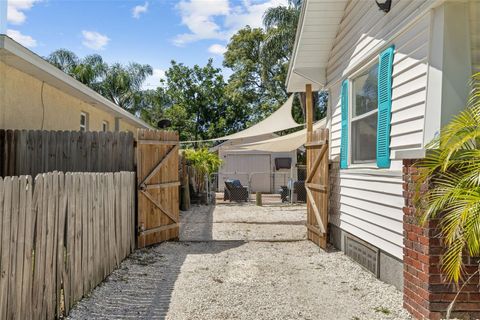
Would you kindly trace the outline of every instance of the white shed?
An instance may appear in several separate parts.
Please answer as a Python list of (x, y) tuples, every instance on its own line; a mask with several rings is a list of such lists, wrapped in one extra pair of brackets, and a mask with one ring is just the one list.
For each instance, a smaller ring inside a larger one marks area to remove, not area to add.
[[(271, 139), (278, 136), (274, 134), (268, 134), (259, 136), (241, 139), (226, 141), (210, 149), (212, 152), (218, 152), (219, 157), (223, 161), (218, 173), (218, 190), (223, 191), (225, 186), (224, 181), (228, 179), (237, 179), (241, 181), (242, 185), (249, 187), (251, 192), (276, 193), (281, 186), (288, 184), (289, 179), (297, 179), (297, 150), (289, 152), (272, 152), (240, 149), (238, 145)], [(284, 159), (278, 160), (276, 166), (276, 159)]]

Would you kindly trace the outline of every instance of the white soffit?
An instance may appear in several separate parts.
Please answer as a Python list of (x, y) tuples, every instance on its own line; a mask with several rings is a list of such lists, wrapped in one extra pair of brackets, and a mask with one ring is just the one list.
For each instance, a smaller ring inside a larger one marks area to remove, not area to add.
[(344, 12), (348, 0), (305, 0), (303, 5), (296, 36), (294, 50), (290, 64), (286, 83), (288, 92), (304, 92), (306, 84), (311, 84), (314, 91), (321, 89), (325, 84), (325, 72), (330, 52), (340, 25)]
[(7, 36), (0, 34), (0, 61), (34, 77), (58, 89), (91, 105), (107, 112), (134, 126), (141, 128), (152, 128), (148, 124), (104, 97), (98, 93), (65, 73), (49, 63), (39, 56), (19, 44)]

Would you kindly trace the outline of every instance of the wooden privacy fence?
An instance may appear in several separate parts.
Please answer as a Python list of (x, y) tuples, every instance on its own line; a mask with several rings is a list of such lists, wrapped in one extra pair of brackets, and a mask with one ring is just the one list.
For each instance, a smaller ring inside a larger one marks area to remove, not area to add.
[(138, 133), (137, 150), (137, 178), (138, 200), (138, 237), (137, 244), (139, 248), (164, 241), (178, 238), (179, 234), (179, 163), (179, 138), (177, 132), (140, 129)]
[(64, 173), (54, 172), (38, 175), (33, 185), (31, 176), (9, 177), (0, 180), (0, 319), (51, 319), (68, 314), (71, 307), (111, 273), (134, 248), (135, 241), (134, 218), (135, 206), (134, 202), (135, 172), (102, 173)]
[(122, 132), (94, 132), (60, 131), (20, 130), (0, 130), (0, 176), (8, 176), (29, 175), (34, 176), (39, 173), (55, 171), (72, 172), (107, 172), (134, 171), (134, 138), (132, 133)]
[(328, 129), (318, 129), (307, 136), (307, 142), (305, 146), (307, 150), (307, 177), (305, 181), (305, 185), (307, 194), (307, 235), (308, 239), (325, 249), (327, 244), (328, 210), (328, 184), (329, 180), (328, 157)]

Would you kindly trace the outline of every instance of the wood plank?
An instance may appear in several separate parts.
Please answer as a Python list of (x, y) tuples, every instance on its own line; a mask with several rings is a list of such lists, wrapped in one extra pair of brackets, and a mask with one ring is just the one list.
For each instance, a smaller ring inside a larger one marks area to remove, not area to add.
[(129, 195), (127, 194), (128, 188), (128, 174), (125, 172), (121, 172), (121, 192), (122, 196), (121, 201), (122, 199), (121, 212), (121, 230), (122, 252), (122, 257), (121, 255), (122, 260), (126, 258), (128, 254), (129, 248), (129, 241), (128, 233), (129, 229), (128, 222), (128, 213), (129, 215), (128, 201)]
[(74, 188), (76, 193), (74, 210), (75, 214), (75, 246), (74, 250), (75, 256), (75, 265), (73, 273), (74, 281), (73, 285), (74, 287), (74, 293), (73, 297), (72, 305), (82, 297), (83, 293), (82, 270), (82, 231), (83, 233), (82, 226), (82, 198), (81, 194), (82, 190), (82, 183), (81, 174), (76, 173), (74, 176)]
[(137, 144), (160, 145), (165, 145), (174, 146), (179, 145), (180, 142), (175, 140), (168, 141), (160, 140), (155, 140), (139, 139), (138, 141), (137, 139)]
[(321, 140), (319, 141), (313, 141), (305, 143), (305, 147), (307, 148), (320, 147), (326, 144), (327, 142), (327, 140)]
[(179, 223), (173, 223), (173, 224), (156, 227), (154, 228), (141, 231), (140, 233), (144, 235), (150, 234), (163, 231), (169, 230), (173, 228), (177, 228), (179, 227)]
[(89, 291), (93, 290), (97, 283), (95, 283), (94, 278), (94, 233), (93, 220), (93, 216), (94, 194), (93, 196), (94, 188), (94, 174), (89, 173), (87, 174), (88, 180), (88, 187), (87, 191), (88, 201), (88, 245), (88, 278), (89, 286), (88, 284)]
[(2, 211), (2, 225), (0, 226), (2, 229), (2, 236), (0, 245), (1, 249), (0, 281), (0, 319), (7, 319), (8, 287), (8, 279), (10, 263), (10, 247), (11, 217), (12, 195), (12, 177), (7, 177), (3, 179), (2, 190), (3, 202)]
[(35, 219), (35, 213), (32, 202), (33, 192), (32, 194), (33, 184), (31, 176), (26, 176), (25, 197), (25, 227), (24, 256), (22, 283), (22, 290), (20, 319), (29, 319), (33, 318), (32, 311), (32, 299), (33, 265), (33, 247)]
[(89, 271), (88, 262), (88, 194), (87, 190), (89, 186), (88, 181), (88, 176), (84, 173), (80, 174), (81, 180), (81, 185), (80, 194), (82, 199), (81, 202), (81, 211), (82, 231), (82, 261), (81, 265), (82, 277), (83, 288), (82, 292), (82, 296), (89, 292), (89, 288), (88, 269)]
[(17, 259), (18, 249), (17, 245), (18, 241), (19, 215), (20, 196), (19, 177), (12, 177), (11, 221), (10, 242), (9, 240), (10, 250), (10, 258), (9, 256), (10, 264), (8, 278), (8, 284), (7, 315), (7, 319), (13, 319), (15, 315), (16, 305), (17, 301), (16, 300), (18, 290), (21, 289), (16, 286), (17, 268)]
[(45, 174), (38, 174), (35, 179), (34, 200), (34, 208), (37, 214), (36, 221), (36, 230), (34, 262), (34, 273), (33, 292), (32, 297), (35, 299), (33, 309), (33, 316), (37, 319), (41, 319), (45, 317), (43, 304), (45, 276), (45, 265), (46, 243), (45, 239), (46, 235), (46, 226), (47, 222), (46, 218), (47, 214), (47, 180)]
[(156, 189), (173, 187), (177, 187), (181, 185), (180, 181), (176, 182), (171, 182), (152, 184), (146, 184), (145, 186), (145, 190)]
[(122, 200), (121, 175), (123, 175), (119, 172), (114, 173), (114, 174), (114, 189), (115, 193), (113, 210), (113, 214), (112, 216), (115, 222), (115, 228), (114, 233), (110, 235), (115, 241), (115, 258), (117, 267), (120, 261), (123, 249), (122, 248), (122, 227), (123, 229), (121, 216), (122, 210)]
[(53, 272), (53, 261), (55, 261), (54, 246), (55, 222), (56, 217), (55, 210), (56, 210), (55, 205), (55, 192), (58, 192), (58, 186), (56, 182), (56, 174), (46, 174), (47, 184), (47, 192), (46, 229), (45, 240), (46, 238), (45, 274), (44, 308), (45, 318), (49, 320), (53, 315), (52, 305), (53, 290), (55, 279)]
[(74, 187), (74, 178), (72, 173), (66, 173), (65, 178), (65, 185), (67, 197), (66, 211), (66, 223), (67, 227), (66, 238), (66, 264), (63, 277), (65, 309), (65, 313), (69, 314), (70, 309), (73, 304), (74, 288), (73, 282), (74, 284), (73, 274), (75, 266), (75, 252), (74, 254), (75, 246), (75, 197), (76, 195)]
[(306, 183), (306, 187), (310, 189), (312, 189), (318, 191), (326, 192), (327, 191), (327, 187), (324, 185), (317, 184), (313, 183)]
[(16, 252), (16, 267), (17, 271), (15, 277), (15, 282), (16, 294), (14, 300), (14, 306), (11, 307), (13, 311), (12, 316), (21, 318), (22, 310), (26, 305), (22, 305), (22, 291), (25, 290), (23, 280), (23, 275), (24, 269), (26, 240), (27, 236), (25, 232), (26, 223), (26, 209), (28, 192), (27, 177), (22, 175), (19, 180), (19, 200), (18, 223), (18, 230), (17, 232), (18, 236)]
[(317, 236), (321, 237), (325, 237), (325, 233), (322, 233), (318, 227), (310, 224), (306, 224), (307, 229), (311, 232), (315, 233)]

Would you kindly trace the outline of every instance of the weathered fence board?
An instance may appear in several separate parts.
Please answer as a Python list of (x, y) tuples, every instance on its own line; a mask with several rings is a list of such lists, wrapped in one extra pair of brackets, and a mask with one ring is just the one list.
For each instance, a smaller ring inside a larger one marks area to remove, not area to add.
[(132, 252), (135, 236), (134, 229), (130, 224), (135, 214), (134, 200), (135, 194), (135, 172), (101, 173), (64, 173), (54, 172), (36, 176), (34, 185), (30, 176), (0, 178), (0, 319), (52, 319), (67, 314), (74, 304), (97, 285), (118, 266), (121, 261)]
[(0, 176), (36, 175), (40, 173), (53, 171), (74, 172), (108, 172), (135, 171), (134, 154), (134, 138), (132, 133), (124, 132), (86, 132), (62, 131), (15, 130), (0, 130)]

